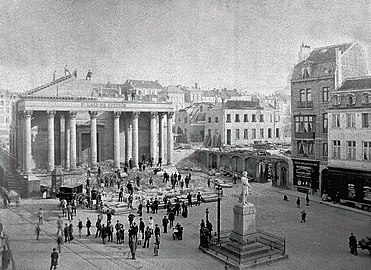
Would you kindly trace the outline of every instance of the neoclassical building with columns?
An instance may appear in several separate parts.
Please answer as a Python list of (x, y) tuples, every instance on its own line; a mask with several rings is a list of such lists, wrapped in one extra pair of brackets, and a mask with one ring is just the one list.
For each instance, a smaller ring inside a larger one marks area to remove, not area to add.
[(24, 175), (41, 170), (50, 172), (57, 166), (61, 166), (66, 170), (74, 170), (79, 166), (87, 166), (95, 170), (99, 161), (113, 160), (114, 169), (120, 168), (120, 162), (131, 159), (135, 167), (143, 154), (147, 157), (152, 156), (156, 162), (162, 157), (163, 164), (172, 164), (173, 138), (172, 130), (173, 114), (173, 104), (166, 102), (126, 100), (121, 92), (121, 86), (111, 84), (104, 88), (96, 83), (79, 79), (69, 75), (58, 79), (23, 94), (17, 102), (14, 109), (15, 121), (12, 126), (11, 139), (11, 153), (15, 156), (17, 169)]

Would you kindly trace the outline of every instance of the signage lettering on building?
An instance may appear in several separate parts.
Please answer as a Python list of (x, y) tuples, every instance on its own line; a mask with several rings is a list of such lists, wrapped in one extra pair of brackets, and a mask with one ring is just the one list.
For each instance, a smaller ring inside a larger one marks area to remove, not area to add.
[(318, 162), (314, 162), (301, 160), (293, 160), (294, 166), (294, 185), (306, 187), (313, 188), (317, 186), (319, 171), (319, 167)]
[(126, 106), (126, 104), (125, 103), (121, 103), (115, 102), (117, 103), (105, 102), (81, 102), (81, 107), (98, 108), (125, 108)]

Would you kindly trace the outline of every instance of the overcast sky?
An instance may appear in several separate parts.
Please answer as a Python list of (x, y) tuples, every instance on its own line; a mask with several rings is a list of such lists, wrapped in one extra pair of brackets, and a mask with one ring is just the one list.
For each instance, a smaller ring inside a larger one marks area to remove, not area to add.
[(259, 91), (281, 89), (287, 85), (291, 70), (296, 61), (301, 42), (316, 47), (357, 40), (370, 48), (371, 40), (371, 1), (365, 0), (344, 1), (340, 0), (140, 0), (50, 0), (40, 1), (0, 0), (0, 88), (19, 91), (30, 89), (50, 81), (55, 69), (58, 77), (63, 75), (63, 69), (66, 63), (71, 71), (77, 68), (79, 77), (84, 78), (89, 68), (93, 73), (93, 81), (100, 82), (122, 83), (127, 79), (158, 80), (162, 85), (179, 84), (190, 86), (197, 82), (203, 89), (226, 87)]

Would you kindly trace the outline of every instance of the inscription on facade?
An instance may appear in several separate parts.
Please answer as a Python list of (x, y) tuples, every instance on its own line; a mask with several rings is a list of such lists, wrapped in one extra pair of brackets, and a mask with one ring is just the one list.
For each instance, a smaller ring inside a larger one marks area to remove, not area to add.
[(120, 103), (100, 102), (81, 102), (81, 107), (98, 108), (126, 108), (126, 104), (124, 103)]

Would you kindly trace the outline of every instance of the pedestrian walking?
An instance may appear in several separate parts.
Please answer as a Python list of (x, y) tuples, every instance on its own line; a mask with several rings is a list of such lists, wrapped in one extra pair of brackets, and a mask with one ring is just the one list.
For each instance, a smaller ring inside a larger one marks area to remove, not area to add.
[(137, 214), (141, 217), (142, 215), (143, 204), (141, 200), (138, 206)]
[(300, 208), (301, 200), (300, 202), (300, 197), (298, 197), (296, 201), (297, 208)]
[(148, 222), (149, 225), (149, 229), (150, 227), (151, 234), (153, 234), (154, 228), (154, 221), (152, 217), (149, 218), (149, 224)]
[(102, 229), (101, 218), (100, 220), (99, 215), (96, 222), (96, 231), (95, 238), (100, 237), (101, 237), (101, 233)]
[(87, 230), (87, 236), (86, 234), (87, 237), (91, 235), (90, 231), (91, 225), (91, 220), (90, 222), (89, 218), (87, 218), (86, 226)]
[(306, 195), (306, 205), (309, 206), (309, 203), (310, 201), (308, 193)]
[(43, 224), (44, 213), (41, 207), (38, 213), (39, 224), (43, 225)]
[(82, 219), (79, 219), (78, 226), (77, 226), (79, 230), (79, 238), (81, 238), (82, 231), (83, 225), (82, 221), (80, 220)]
[(51, 263), (50, 270), (56, 270), (58, 265), (59, 254), (56, 252), (56, 248), (53, 248), (53, 252), (51, 254)]
[(357, 241), (355, 235), (354, 237), (354, 233), (351, 233), (350, 237), (349, 238), (349, 245), (351, 254), (356, 255), (358, 255), (357, 248)]
[(67, 209), (68, 219), (69, 221), (73, 220), (73, 216), (72, 207), (70, 203), (67, 204)]
[(144, 239), (145, 231), (144, 232), (145, 228), (145, 224), (142, 219), (143, 218), (140, 218), (139, 227), (140, 233), (141, 231), (142, 239)]
[(143, 248), (147, 248), (145, 247), (149, 248), (149, 243), (151, 236), (151, 230), (149, 226), (147, 226), (145, 233), (145, 238)]
[(68, 224), (66, 223), (65, 222), (64, 233), (65, 241), (63, 242), (67, 242), (70, 243), (70, 239), (69, 236), (70, 236)]
[(111, 223), (112, 222), (108, 222), (107, 227), (106, 227), (108, 239), (107, 241), (109, 242), (113, 242), (113, 227)]
[(73, 235), (73, 226), (72, 221), (70, 221), (69, 228), (69, 238), (71, 242), (74, 238)]
[(187, 196), (188, 204), (191, 208), (192, 206), (192, 196), (190, 192)]
[(301, 223), (305, 223), (306, 221), (306, 213), (304, 209), (301, 213)]
[(41, 231), (40, 227), (40, 223), (39, 222), (36, 226), (36, 236), (37, 238), (35, 239), (39, 240), (40, 232)]
[(61, 253), (61, 246), (63, 242), (63, 240), (62, 235), (58, 233), (57, 236), (57, 244), (59, 253)]
[(104, 245), (105, 243), (105, 239), (107, 236), (107, 232), (106, 228), (104, 224), (102, 224), (101, 227), (101, 235), (103, 243)]
[(135, 255), (137, 248), (137, 242), (135, 238), (133, 237), (129, 239), (129, 243), (130, 251), (132, 255), (132, 259), (135, 260), (136, 258), (135, 259)]
[(154, 256), (158, 256), (159, 244), (159, 242), (157, 242), (157, 239), (154, 245)]
[(167, 233), (167, 228), (169, 221), (165, 215), (163, 219), (162, 218), (163, 233)]
[(197, 199), (196, 205), (200, 205), (202, 197), (200, 193), (199, 191), (196, 197)]
[(134, 213), (133, 215), (131, 211), (128, 216), (129, 226), (130, 227), (131, 227), (135, 217)]
[(168, 215), (168, 219), (170, 224), (169, 227), (170, 228), (174, 227), (173, 226), (173, 223), (175, 219), (175, 214), (173, 210), (174, 209), (171, 209)]
[(57, 235), (59, 232), (63, 233), (63, 221), (60, 215), (58, 216), (57, 225), (57, 230), (58, 228)]
[(9, 252), (6, 247), (6, 245), (3, 246), (2, 257), (2, 268), (0, 269), (8, 269), (8, 265), (9, 266), (11, 261), (10, 260), (10, 256)]
[(154, 232), (155, 238), (156, 243), (157, 242), (159, 242), (160, 234), (160, 229), (157, 223), (155, 226)]

